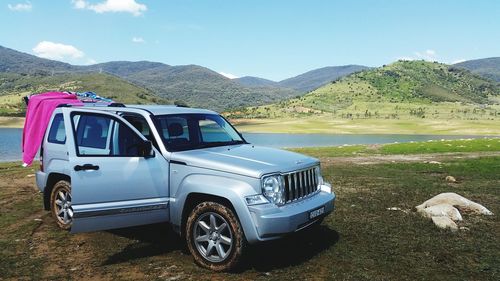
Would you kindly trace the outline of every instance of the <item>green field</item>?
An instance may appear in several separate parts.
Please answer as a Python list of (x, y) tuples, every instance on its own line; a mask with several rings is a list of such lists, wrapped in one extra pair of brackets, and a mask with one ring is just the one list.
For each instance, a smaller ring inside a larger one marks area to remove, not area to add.
[(328, 147), (320, 147), (294, 148), (290, 150), (320, 158), (331, 157), (342, 157), (349, 156), (353, 157), (360, 156), (387, 155), (411, 155), (418, 154), (441, 153), (449, 153), (486, 152), (496, 153), (500, 153), (500, 138), (483, 138), (480, 139), (446, 140), (432, 140), (425, 142), (417, 142), (399, 143), (380, 145), (348, 145)]
[[(336, 210), (318, 228), (301, 232), (281, 240), (250, 247), (242, 268), (237, 273), (214, 273), (195, 266), (183, 243), (168, 226), (164, 224), (72, 235), (57, 228), (49, 213), (42, 210), (41, 196), (35, 188), (33, 174), (36, 168), (21, 168), (19, 163), (0, 163), (0, 201), (2, 205), (0, 219), (0, 280), (68, 280), (77, 279), (110, 280), (391, 280), (498, 280), (500, 276), (500, 204), (500, 163), (498, 138), (476, 140), (442, 141), (374, 146), (351, 146), (339, 148), (309, 148), (296, 150), (320, 158), (325, 179), (331, 182), (337, 195)], [(422, 218), (413, 208), (436, 194), (450, 191), (458, 193), (485, 206), (493, 212), (494, 216), (465, 215), (459, 226), (467, 229), (454, 233), (436, 228), (430, 220)], [(451, 184), (444, 179), (450, 174), (458, 180)], [(396, 206), (400, 211), (386, 210)], [(429, 160), (440, 161), (433, 164)]]

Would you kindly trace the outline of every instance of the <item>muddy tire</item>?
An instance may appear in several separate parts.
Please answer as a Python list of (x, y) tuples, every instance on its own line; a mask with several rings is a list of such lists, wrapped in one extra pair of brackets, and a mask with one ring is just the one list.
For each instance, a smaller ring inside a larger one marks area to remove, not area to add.
[(61, 229), (68, 230), (70, 229), (72, 224), (73, 210), (71, 204), (71, 186), (69, 182), (62, 180), (56, 183), (53, 188), (51, 193), (50, 200), (50, 206), (51, 212), (57, 224)]
[(189, 215), (186, 225), (186, 242), (190, 252), (193, 256), (196, 263), (201, 266), (214, 271), (229, 271), (236, 268), (242, 257), (244, 250), (246, 241), (242, 229), (238, 220), (234, 213), (230, 208), (215, 202), (203, 202), (196, 206)]

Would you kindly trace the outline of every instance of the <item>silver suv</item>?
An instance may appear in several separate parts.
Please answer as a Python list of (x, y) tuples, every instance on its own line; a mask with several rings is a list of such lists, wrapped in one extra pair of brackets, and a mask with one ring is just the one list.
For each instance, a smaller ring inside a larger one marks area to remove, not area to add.
[(36, 174), (37, 187), (43, 192), (45, 209), (51, 211), (59, 227), (74, 233), (119, 228), (153, 223), (168, 222), (178, 234), (185, 238), (190, 251), (199, 265), (217, 271), (229, 270), (236, 266), (244, 253), (246, 245), (281, 237), (319, 223), (334, 207), (335, 196), (329, 184), (323, 181), (318, 160), (301, 154), (249, 144), (236, 129), (221, 116), (214, 111), (171, 106), (126, 106), (113, 104), (109, 106), (61, 106), (54, 111), (42, 144), (40, 159), (42, 168)]

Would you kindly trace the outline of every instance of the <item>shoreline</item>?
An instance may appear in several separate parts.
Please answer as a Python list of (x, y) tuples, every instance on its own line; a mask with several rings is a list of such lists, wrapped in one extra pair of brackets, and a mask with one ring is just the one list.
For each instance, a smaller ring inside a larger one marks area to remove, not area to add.
[[(345, 120), (335, 119), (329, 120), (304, 118), (302, 119), (287, 119), (283, 120), (279, 119), (264, 120), (260, 119), (236, 119), (230, 120), (237, 129), (243, 133), (273, 134), (294, 134), (343, 135), (424, 135), (443, 136), (500, 137), (500, 127), (497, 120), (441, 120), (437, 119), (417, 120), (412, 119), (406, 120), (396, 120), (364, 119)], [(23, 129), (25, 117), (14, 117), (0, 116), (0, 128), (14, 128)]]

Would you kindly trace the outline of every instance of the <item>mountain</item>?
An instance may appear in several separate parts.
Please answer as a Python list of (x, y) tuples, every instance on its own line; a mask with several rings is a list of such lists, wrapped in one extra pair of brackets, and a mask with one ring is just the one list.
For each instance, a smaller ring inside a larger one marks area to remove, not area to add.
[(143, 61), (132, 62), (126, 61), (113, 61), (111, 62), (101, 63), (83, 67), (86, 71), (97, 72), (105, 72), (113, 74), (121, 77), (125, 77), (136, 73), (150, 69), (161, 67), (169, 67), (168, 65), (161, 63), (157, 62)]
[[(31, 76), (36, 76), (40, 78), (60, 75), (66, 74), (81, 75), (88, 75), (93, 73), (113, 75), (124, 83), (131, 83), (147, 92), (159, 96), (158, 101), (177, 101), (185, 103), (191, 106), (207, 108), (219, 111), (228, 109), (253, 105), (260, 105), (274, 102), (299, 95), (297, 91), (291, 89), (265, 86), (251, 87), (244, 86), (209, 69), (198, 65), (191, 65), (171, 66), (163, 63), (144, 61), (133, 62), (125, 61), (118, 61), (103, 63), (87, 66), (76, 66), (60, 62), (39, 58), (32, 55), (1, 47), (0, 52), (0, 73), (10, 73)], [(17, 92), (13, 89), (8, 89), (8, 85), (15, 85), (12, 82), (2, 86), (4, 93), (12, 90), (12, 94)], [(94, 91), (99, 94), (105, 95), (93, 88), (94, 84), (88, 83), (84, 89)], [(41, 86), (36, 80), (29, 80), (36, 86)], [(73, 77), (61, 76), (63, 78), (73, 79)]]
[(500, 57), (491, 57), (493, 58), (488, 58), (473, 60), (465, 61), (460, 63), (454, 64), (454, 66), (467, 69), (474, 73), (495, 81), (500, 82)]
[(250, 76), (246, 76), (234, 79), (232, 79), (240, 84), (249, 87), (279, 87), (279, 83), (274, 81), (262, 78)]
[(112, 75), (101, 73), (68, 73), (49, 76), (8, 73), (0, 73), (0, 115), (22, 115), (25, 109), (22, 101), (22, 97), (28, 94), (49, 91), (73, 91), (82, 92), (91, 90), (104, 97), (110, 98), (117, 102), (133, 104), (164, 104), (171, 103), (170, 101), (155, 95), (149, 90), (137, 86), (118, 77)]
[(323, 86), (301, 97), (276, 103), (271, 105), (258, 107), (250, 107), (243, 110), (234, 111), (227, 117), (234, 118), (268, 118), (313, 116), (326, 114), (329, 118), (382, 118), (389, 119), (430, 117), (440, 119), (467, 118), (472, 121), (479, 118), (486, 119), (500, 114), (500, 87), (495, 83), (472, 73), (467, 70), (444, 64), (421, 61), (399, 61), (383, 67), (357, 72)]
[(75, 71), (78, 71), (79, 67), (57, 61), (41, 58), (0, 46), (0, 72), (7, 72), (27, 74), (50, 75), (58, 73), (63, 73)]
[(116, 67), (116, 62), (112, 62), (102, 65), (103, 70), (127, 80), (137, 85), (150, 89), (155, 93), (160, 96), (170, 100), (180, 101), (190, 106), (207, 108), (219, 111), (252, 105), (258, 105), (270, 103), (298, 95), (298, 92), (291, 89), (278, 88), (265, 86), (255, 87), (248, 87), (241, 85), (237, 82), (227, 78), (214, 71), (204, 67), (196, 65), (191, 65), (171, 66), (164, 64), (156, 63), (152, 63), (148, 66), (146, 62), (119, 62), (120, 66)]
[(369, 67), (357, 65), (347, 65), (343, 66), (334, 66), (321, 68), (310, 71), (291, 78), (286, 79), (279, 82), (279, 86), (294, 89), (300, 92), (304, 93), (315, 89), (344, 76), (357, 72), (364, 70), (369, 69)]

